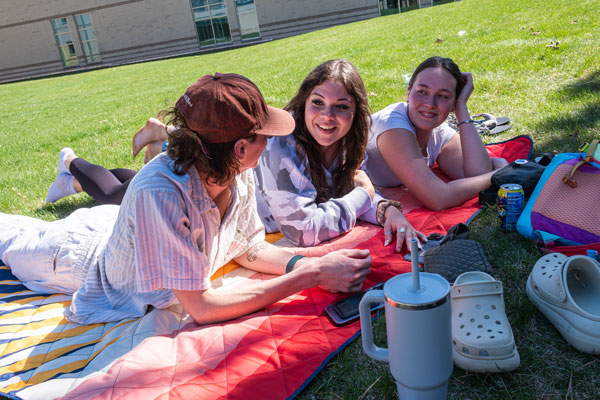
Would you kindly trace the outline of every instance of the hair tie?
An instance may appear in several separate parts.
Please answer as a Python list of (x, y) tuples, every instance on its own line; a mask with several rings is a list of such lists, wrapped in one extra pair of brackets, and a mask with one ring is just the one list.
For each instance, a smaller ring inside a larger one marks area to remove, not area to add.
[(300, 255), (295, 255), (289, 260), (286, 266), (285, 271), (286, 274), (292, 271), (297, 261), (306, 256)]

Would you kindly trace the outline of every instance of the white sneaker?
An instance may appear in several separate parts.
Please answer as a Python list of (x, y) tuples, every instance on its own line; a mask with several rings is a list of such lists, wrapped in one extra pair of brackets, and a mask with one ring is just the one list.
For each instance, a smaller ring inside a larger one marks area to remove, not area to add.
[(67, 172), (62, 172), (64, 173), (59, 173), (55, 180), (51, 185), (46, 198), (46, 202), (54, 202), (62, 198), (76, 193), (75, 189), (73, 185), (74, 176)]
[(60, 151), (59, 156), (59, 164), (58, 171), (59, 175), (62, 173), (70, 173), (67, 169), (64, 162), (65, 158), (69, 155), (74, 155), (74, 151), (70, 148), (69, 147), (65, 147)]

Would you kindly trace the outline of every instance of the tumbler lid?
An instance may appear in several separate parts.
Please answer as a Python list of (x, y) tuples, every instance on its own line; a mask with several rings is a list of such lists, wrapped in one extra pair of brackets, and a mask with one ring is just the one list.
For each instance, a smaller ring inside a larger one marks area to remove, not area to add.
[(412, 275), (408, 273), (396, 276), (387, 281), (383, 288), (386, 299), (390, 305), (399, 308), (418, 310), (434, 308), (440, 306), (450, 299), (450, 285), (448, 281), (438, 274), (422, 272), (420, 274), (420, 289), (414, 290), (412, 282)]

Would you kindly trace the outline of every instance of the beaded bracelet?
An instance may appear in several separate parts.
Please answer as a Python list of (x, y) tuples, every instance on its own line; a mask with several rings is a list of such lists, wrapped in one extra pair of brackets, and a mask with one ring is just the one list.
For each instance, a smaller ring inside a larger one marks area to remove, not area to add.
[(457, 127), (463, 124), (472, 123), (476, 122), (472, 119), (468, 119), (458, 123), (457, 126)]
[(385, 213), (387, 209), (389, 206), (393, 206), (399, 210), (401, 213), (402, 211), (402, 206), (400, 202), (395, 200), (386, 200), (379, 203), (381, 204), (377, 206), (376, 213), (376, 219), (379, 224), (383, 226), (385, 223)]

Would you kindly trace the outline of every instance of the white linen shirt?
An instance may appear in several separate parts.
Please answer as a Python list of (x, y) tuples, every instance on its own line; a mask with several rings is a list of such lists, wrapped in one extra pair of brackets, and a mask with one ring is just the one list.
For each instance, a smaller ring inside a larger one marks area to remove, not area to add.
[(112, 321), (144, 315), (149, 305), (162, 309), (177, 301), (171, 289), (195, 291), (211, 288), (210, 277), (219, 268), (232, 259), (243, 254), (256, 244), (264, 239), (264, 229), (256, 210), (253, 173), (249, 170), (242, 172), (231, 186), (231, 201), (221, 223), (219, 211), (208, 194), (194, 166), (185, 175), (176, 175), (172, 169), (172, 161), (164, 152), (151, 161), (135, 176), (127, 190), (111, 234), (97, 262), (90, 266), (79, 289), (75, 292), (71, 308), (73, 315), (68, 319), (83, 324)]

